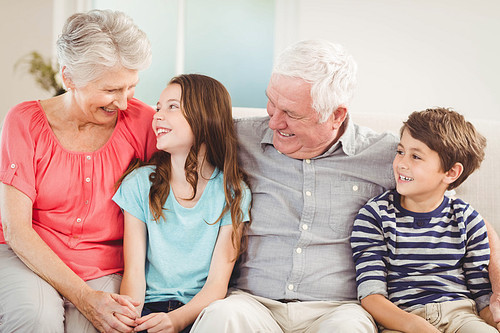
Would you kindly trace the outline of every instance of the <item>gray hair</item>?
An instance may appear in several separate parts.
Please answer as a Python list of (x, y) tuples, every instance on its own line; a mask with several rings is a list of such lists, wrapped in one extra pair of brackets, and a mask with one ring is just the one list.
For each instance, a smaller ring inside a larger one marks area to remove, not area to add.
[(313, 102), (312, 106), (320, 116), (319, 121), (322, 122), (326, 121), (335, 110), (341, 105), (347, 107), (356, 85), (356, 78), (357, 66), (353, 59), (344, 49), (341, 45), (335, 44), (325, 40), (306, 40), (294, 44), (285, 49), (279, 56), (276, 61), (272, 73), (292, 77), (300, 78), (311, 84), (311, 97)]
[(85, 13), (77, 13), (68, 18), (57, 41), (57, 53), (60, 67), (66, 66), (64, 74), (78, 86), (83, 86), (96, 79), (105, 71), (118, 65), (131, 70), (143, 70), (150, 66), (152, 56), (150, 43), (145, 33), (136, 26), (130, 17), (120, 11), (104, 10), (92, 10)]

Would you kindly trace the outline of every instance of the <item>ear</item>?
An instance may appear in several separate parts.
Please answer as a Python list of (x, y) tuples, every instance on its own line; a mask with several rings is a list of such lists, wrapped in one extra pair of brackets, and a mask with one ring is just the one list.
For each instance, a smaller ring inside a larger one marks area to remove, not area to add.
[(61, 71), (62, 75), (62, 79), (65, 86), (68, 90), (74, 89), (75, 87), (74, 83), (73, 82), (69, 76), (66, 71), (66, 66), (63, 66)]
[(449, 185), (450, 184), (457, 180), (463, 172), (464, 167), (461, 163), (457, 162), (449, 169), (449, 170), (445, 172), (444, 182)]
[(335, 131), (341, 127), (347, 116), (347, 109), (345, 106), (341, 105), (333, 112), (331, 116), (332, 123), (332, 127)]

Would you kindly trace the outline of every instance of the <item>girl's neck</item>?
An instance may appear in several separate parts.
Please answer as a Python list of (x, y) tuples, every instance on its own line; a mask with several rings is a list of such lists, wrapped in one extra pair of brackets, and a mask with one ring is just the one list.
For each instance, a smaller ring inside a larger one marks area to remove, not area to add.
[(183, 206), (189, 208), (195, 206), (202, 194), (208, 182), (214, 171), (215, 167), (206, 160), (206, 150), (203, 145), (200, 149), (198, 156), (198, 181), (196, 191), (196, 196), (191, 200), (186, 200), (192, 197), (193, 191), (191, 184), (186, 180), (185, 165), (187, 156), (171, 155), (171, 172), (170, 185), (178, 202)]

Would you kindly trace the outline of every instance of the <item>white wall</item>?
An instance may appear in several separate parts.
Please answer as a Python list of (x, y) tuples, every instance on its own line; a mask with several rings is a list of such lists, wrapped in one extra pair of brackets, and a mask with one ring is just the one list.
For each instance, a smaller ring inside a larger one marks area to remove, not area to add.
[(406, 113), (434, 106), (453, 107), (468, 117), (500, 120), (500, 44), (499, 40), (500, 26), (500, 0), (469, 1), (465, 0), (299, 0), (297, 14), (297, 39), (322, 38), (343, 44), (355, 58), (359, 66), (358, 87), (351, 109), (364, 112)]
[[(380, 111), (403, 114), (433, 106), (450, 106), (470, 117), (500, 120), (500, 67), (499, 63), (500, 1), (496, 0), (334, 0), (276, 0), (275, 50), (279, 51), (291, 41), (310, 38), (323, 38), (343, 44), (354, 56), (359, 66), (359, 87), (352, 104), (351, 110), (362, 112)], [(49, 97), (47, 93), (38, 89), (28, 74), (13, 71), (14, 63), (23, 55), (35, 49), (46, 55), (51, 55), (55, 38), (55, 30), (60, 31), (60, 15), (66, 16), (72, 10), (66, 8), (62, 14), (59, 6), (68, 2), (88, 4), (89, 0), (27, 0), (9, 1), (3, 0), (0, 15), (0, 26), (2, 33), (2, 51), (0, 55), (0, 89), (2, 96), (0, 100), (0, 120), (10, 107), (24, 100)], [(55, 14), (56, 26), (51, 25)]]
[(52, 51), (52, 27), (53, 13), (52, 0), (27, 0), (9, 1), (3, 0), (0, 12), (1, 49), (0, 56), (0, 122), (11, 107), (22, 101), (50, 97), (50, 93), (44, 91), (36, 86), (32, 77), (26, 72), (26, 68), (21, 66), (14, 72), (14, 66), (19, 59), (35, 49), (45, 56), (50, 56)]

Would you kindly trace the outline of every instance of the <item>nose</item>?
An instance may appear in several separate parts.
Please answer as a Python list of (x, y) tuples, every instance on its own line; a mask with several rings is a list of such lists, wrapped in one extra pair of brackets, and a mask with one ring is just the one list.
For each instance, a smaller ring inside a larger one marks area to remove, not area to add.
[(275, 108), (271, 110), (273, 111), (268, 112), (269, 116), (270, 116), (269, 126), (272, 130), (281, 129), (279, 130), (286, 128), (286, 123), (285, 116), (284, 112), (276, 108)]
[(160, 111), (159, 111), (155, 113), (153, 117), (154, 120), (162, 120), (164, 119), (163, 116), (162, 112)]
[(114, 102), (113, 104), (121, 110), (125, 110), (127, 108), (128, 100), (128, 93), (126, 92), (120, 92), (116, 97)]
[(396, 162), (397, 168), (401, 170), (405, 170), (408, 169), (407, 161), (406, 160), (405, 156), (397, 155), (395, 162)]

